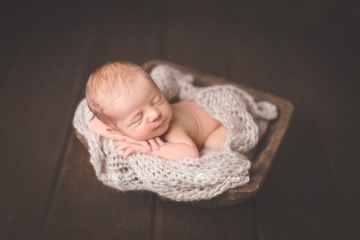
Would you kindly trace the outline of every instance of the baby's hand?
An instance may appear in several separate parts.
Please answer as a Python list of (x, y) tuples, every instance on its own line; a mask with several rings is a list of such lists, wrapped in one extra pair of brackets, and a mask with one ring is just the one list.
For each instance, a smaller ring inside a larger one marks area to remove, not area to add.
[(164, 144), (163, 140), (159, 137), (154, 137), (156, 138), (149, 139), (145, 141), (151, 146), (151, 149), (154, 149), (157, 150), (161, 148), (159, 147), (164, 145)]
[(164, 143), (159, 137), (157, 137), (143, 141), (136, 140), (125, 136), (122, 140), (116, 141), (116, 150), (120, 151), (121, 150), (125, 150), (123, 157), (126, 158), (132, 154), (135, 153), (149, 153), (154, 149), (158, 150)]

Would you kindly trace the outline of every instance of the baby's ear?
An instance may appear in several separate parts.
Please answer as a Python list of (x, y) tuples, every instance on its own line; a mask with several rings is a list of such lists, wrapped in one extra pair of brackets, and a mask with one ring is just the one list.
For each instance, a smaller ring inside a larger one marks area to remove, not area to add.
[(89, 122), (88, 126), (89, 130), (99, 134), (103, 137), (105, 138), (109, 138), (115, 140), (121, 140), (122, 138), (118, 136), (122, 136), (125, 135), (121, 133), (116, 129), (104, 123), (97, 118), (95, 117)]
[(117, 132), (117, 130), (113, 128), (109, 127), (108, 128), (107, 126), (106, 131), (113, 134)]
[(90, 121), (87, 126), (89, 130), (97, 133), (101, 134), (106, 130), (107, 126), (106, 124), (105, 124), (96, 117), (93, 117)]
[(106, 130), (108, 133), (112, 134), (121, 135), (125, 135), (123, 134), (118, 130), (111, 127), (107, 127)]

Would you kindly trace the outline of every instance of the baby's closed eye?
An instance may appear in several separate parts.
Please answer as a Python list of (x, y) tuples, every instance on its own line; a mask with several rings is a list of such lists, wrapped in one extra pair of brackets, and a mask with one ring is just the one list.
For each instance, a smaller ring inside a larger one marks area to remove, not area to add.
[(137, 115), (133, 120), (131, 125), (137, 125), (141, 123), (143, 118), (143, 115), (141, 114), (139, 115)]
[(163, 96), (160, 95), (156, 96), (153, 100), (153, 104), (156, 105), (160, 104), (162, 101), (162, 97)]

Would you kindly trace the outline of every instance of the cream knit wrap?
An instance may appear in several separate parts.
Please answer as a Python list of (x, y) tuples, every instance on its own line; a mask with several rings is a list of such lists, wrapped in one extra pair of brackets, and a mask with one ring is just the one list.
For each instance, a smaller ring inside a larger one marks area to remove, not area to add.
[(251, 164), (249, 159), (252, 151), (267, 127), (268, 121), (277, 117), (277, 111), (275, 106), (268, 102), (255, 102), (252, 96), (243, 90), (229, 85), (222, 85), (202, 87), (193, 85), (193, 76), (179, 71), (166, 65), (157, 65), (150, 74), (154, 81), (169, 101), (177, 97), (181, 100), (193, 99), (207, 112), (222, 123), (228, 130), (228, 135), (220, 150), (203, 150), (198, 158), (187, 158), (177, 161), (167, 160), (145, 154), (134, 154), (123, 160), (122, 152), (116, 152), (113, 140), (103, 138), (87, 129), (87, 124), (93, 116), (87, 105), (86, 99), (82, 100), (77, 107), (73, 121), (74, 126), (78, 133), (85, 137), (90, 155), (90, 161), (94, 168), (97, 178), (105, 184), (122, 191), (135, 190), (145, 190), (153, 192), (165, 198), (177, 201), (195, 201), (213, 198), (229, 189), (245, 185), (249, 182), (249, 171)]

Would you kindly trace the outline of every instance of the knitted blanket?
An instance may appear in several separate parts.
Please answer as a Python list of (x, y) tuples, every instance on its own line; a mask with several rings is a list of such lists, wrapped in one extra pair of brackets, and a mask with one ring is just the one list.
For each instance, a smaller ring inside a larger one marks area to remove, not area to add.
[(228, 129), (228, 134), (220, 150), (201, 150), (199, 158), (187, 158), (177, 161), (172, 161), (145, 154), (133, 154), (126, 159), (122, 158), (122, 152), (116, 152), (113, 140), (103, 138), (87, 129), (87, 124), (93, 116), (87, 105), (86, 99), (82, 100), (76, 109), (73, 124), (77, 132), (86, 139), (90, 156), (90, 161), (94, 168), (97, 178), (106, 185), (110, 186), (122, 191), (135, 190), (145, 190), (153, 192), (164, 198), (179, 201), (195, 201), (213, 198), (229, 189), (245, 185), (250, 181), (249, 170), (251, 166), (250, 158), (252, 151), (266, 130), (269, 121), (277, 117), (276, 106), (268, 102), (257, 102), (245, 91), (234, 86), (228, 85), (208, 86), (202, 87), (193, 85), (194, 79), (192, 75), (183, 73), (166, 65), (157, 65), (150, 73), (151, 77), (169, 101), (175, 99), (196, 101), (203, 109), (220, 122)]

